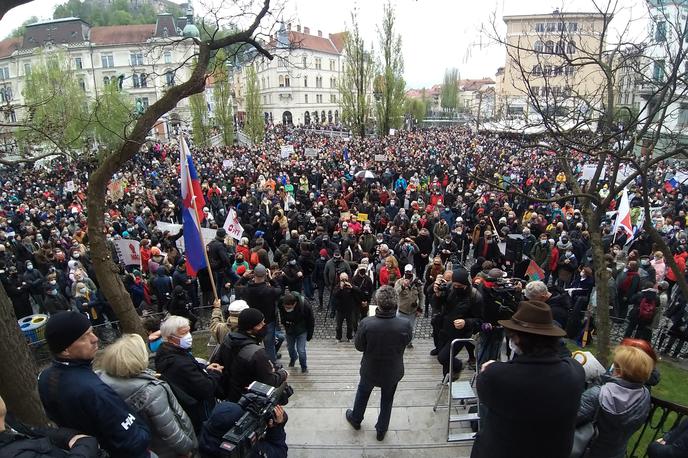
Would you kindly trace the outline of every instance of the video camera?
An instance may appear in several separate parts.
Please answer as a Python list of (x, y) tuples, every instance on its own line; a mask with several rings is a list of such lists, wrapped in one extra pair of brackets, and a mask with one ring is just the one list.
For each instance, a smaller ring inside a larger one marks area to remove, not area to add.
[(223, 436), (223, 440), (220, 446), (222, 450), (229, 453), (230, 458), (242, 458), (247, 456), (256, 443), (263, 437), (268, 427), (269, 421), (275, 419), (274, 410), (277, 405), (287, 405), (289, 397), (293, 394), (293, 389), (285, 382), (277, 388), (255, 381), (248, 386), (248, 392), (244, 394), (238, 403), (245, 412), (229, 431)]
[(515, 278), (501, 278), (493, 280), (494, 286), (486, 289), (491, 299), (496, 307), (496, 314), (498, 319), (510, 319), (515, 312), (521, 299), (521, 293), (517, 286), (522, 280)]

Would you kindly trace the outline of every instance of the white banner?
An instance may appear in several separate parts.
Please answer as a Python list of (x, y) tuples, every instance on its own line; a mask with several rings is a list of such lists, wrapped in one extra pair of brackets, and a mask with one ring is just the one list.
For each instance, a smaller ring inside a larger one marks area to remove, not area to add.
[(113, 241), (120, 261), (126, 266), (133, 265), (141, 267), (140, 245), (138, 241), (125, 239), (122, 239)]
[[(156, 222), (156, 227), (160, 229), (163, 232), (168, 231), (172, 234), (177, 234), (182, 227), (182, 225), (178, 224), (162, 222)], [(201, 232), (203, 237), (203, 240), (206, 246), (215, 238), (216, 229), (206, 228), (201, 228)], [(177, 247), (179, 248), (181, 252), (185, 251), (184, 241), (183, 237), (176, 240)]]
[(314, 148), (305, 148), (305, 157), (310, 157), (314, 158), (318, 156), (318, 149)]
[[(599, 164), (589, 163), (591, 164), (585, 164), (583, 167), (581, 179), (588, 181), (593, 178)], [(603, 166), (603, 169), (600, 178), (603, 179), (606, 175), (607, 166)]]
[(73, 180), (72, 180), (65, 182), (65, 186), (64, 188), (66, 192), (74, 192), (75, 190), (75, 185)]
[(676, 172), (673, 178), (680, 184), (684, 184), (688, 179), (688, 173), (681, 171), (677, 171), (679, 172)]
[(618, 170), (617, 174), (616, 183), (617, 185), (622, 183), (629, 176), (635, 171), (632, 166), (626, 165), (621, 165)]
[(375, 154), (374, 159), (377, 162), (385, 162), (386, 160), (386, 155), (384, 154)]
[(236, 240), (240, 240), (243, 234), (243, 228), (239, 221), (235, 210), (231, 209), (229, 212), (227, 217), (223, 226), (229, 236), (230, 236)]
[(289, 156), (293, 154), (294, 154), (294, 149), (293, 145), (283, 145), (281, 148), (280, 157), (284, 159), (291, 157)]
[(223, 160), (223, 164), (222, 164), (224, 169), (232, 168), (233, 166), (233, 161), (228, 159), (224, 159), (226, 160)]

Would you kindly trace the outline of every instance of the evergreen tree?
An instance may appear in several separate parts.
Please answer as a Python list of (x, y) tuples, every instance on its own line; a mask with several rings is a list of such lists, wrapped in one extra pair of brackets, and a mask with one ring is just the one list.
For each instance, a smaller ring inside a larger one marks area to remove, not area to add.
[(252, 64), (246, 67), (247, 74), (246, 83), (246, 114), (245, 131), (254, 144), (260, 143), (264, 137), (264, 133), (265, 125), (260, 98), (258, 83), (255, 69)]

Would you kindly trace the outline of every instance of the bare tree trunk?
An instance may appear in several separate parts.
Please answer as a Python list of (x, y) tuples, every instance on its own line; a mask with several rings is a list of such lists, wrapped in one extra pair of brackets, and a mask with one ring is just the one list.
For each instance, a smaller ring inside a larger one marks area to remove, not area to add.
[(18, 417), (21, 421), (34, 426), (44, 426), (49, 423), (39, 397), (37, 387), (37, 367), (33, 356), (30, 351), (25, 338), (19, 328), (12, 304), (4, 288), (0, 285), (0, 342), (2, 342), (2, 351), (0, 351), (0, 393), (7, 405), (8, 410)]
[(587, 214), (586, 219), (589, 223), (591, 228), (590, 237), (594, 270), (595, 274), (596, 298), (595, 329), (597, 352), (597, 358), (604, 367), (608, 366), (610, 350), (609, 292), (608, 287), (609, 273), (606, 267), (601, 233), (594, 228), (600, 228), (600, 222), (598, 213), (586, 206), (583, 210)]

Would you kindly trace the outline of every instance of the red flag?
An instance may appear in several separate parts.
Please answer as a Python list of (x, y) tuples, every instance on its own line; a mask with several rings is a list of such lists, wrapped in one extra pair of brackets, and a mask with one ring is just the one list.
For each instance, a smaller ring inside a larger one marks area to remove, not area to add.
[(542, 280), (545, 276), (545, 272), (538, 264), (531, 260), (527, 269), (525, 273), (531, 281), (538, 281)]

